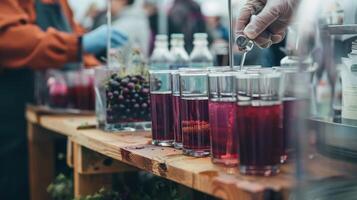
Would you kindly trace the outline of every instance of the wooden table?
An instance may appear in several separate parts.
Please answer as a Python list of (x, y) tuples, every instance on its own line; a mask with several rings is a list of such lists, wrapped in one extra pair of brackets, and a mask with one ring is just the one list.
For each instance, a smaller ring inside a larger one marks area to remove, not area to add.
[(138, 169), (143, 170), (214, 196), (224, 199), (254, 200), (267, 199), (272, 195), (287, 199), (294, 182), (293, 176), (294, 170), (291, 164), (284, 165), (279, 175), (272, 177), (261, 177), (241, 176), (236, 168), (227, 168), (211, 164), (210, 158), (194, 158), (182, 155), (182, 151), (170, 148), (151, 146), (151, 132), (135, 132), (107, 133), (94, 128), (82, 130), (77, 129), (82, 124), (96, 124), (95, 116), (87, 116), (53, 115), (39, 111), (34, 107), (29, 107), (26, 114), (28, 121), (28, 130), (30, 161), (30, 181), (31, 199), (39, 200), (48, 198), (45, 188), (54, 179), (54, 163), (53, 144), (56, 137), (68, 137), (67, 156), (68, 164), (74, 168), (75, 196), (91, 194), (103, 186), (111, 187), (111, 173)]

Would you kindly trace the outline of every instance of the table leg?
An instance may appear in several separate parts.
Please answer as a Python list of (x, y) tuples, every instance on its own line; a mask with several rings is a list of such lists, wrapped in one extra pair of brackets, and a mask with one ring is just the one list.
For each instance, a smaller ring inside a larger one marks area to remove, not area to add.
[(55, 176), (55, 156), (54, 139), (48, 131), (33, 123), (28, 122), (28, 138), (29, 160), (29, 172), (30, 200), (45, 200), (50, 199), (50, 197), (46, 190), (47, 186), (52, 182)]

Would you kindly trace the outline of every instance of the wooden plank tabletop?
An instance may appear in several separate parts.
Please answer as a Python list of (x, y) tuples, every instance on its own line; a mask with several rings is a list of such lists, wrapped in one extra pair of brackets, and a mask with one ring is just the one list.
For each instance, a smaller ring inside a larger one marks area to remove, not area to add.
[[(37, 116), (32, 109), (28, 109), (26, 114), (29, 121), (36, 122), (43, 127), (61, 134), (68, 136), (72, 141), (88, 148), (92, 150), (147, 171), (159, 176), (169, 179), (206, 193), (225, 199), (232, 199), (253, 200), (263, 199), (267, 192), (275, 191), (281, 193), (284, 199), (287, 199), (291, 189), (294, 185), (294, 171), (293, 164), (284, 164), (279, 175), (272, 177), (264, 177), (244, 176), (240, 175), (237, 168), (227, 168), (212, 164), (210, 158), (195, 158), (182, 155), (182, 151), (171, 148), (159, 147), (151, 145), (151, 132), (134, 132), (108, 133), (94, 128), (83, 130), (78, 130), (79, 126), (85, 124), (96, 124), (95, 116), (71, 116), (45, 115)], [(330, 176), (339, 175), (334, 170), (322, 172), (324, 177), (327, 173)]]

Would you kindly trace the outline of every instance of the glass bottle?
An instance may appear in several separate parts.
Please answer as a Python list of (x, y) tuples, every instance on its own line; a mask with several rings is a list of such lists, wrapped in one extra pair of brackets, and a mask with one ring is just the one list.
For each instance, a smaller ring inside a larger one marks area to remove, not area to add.
[(194, 46), (193, 50), (190, 55), (190, 67), (195, 68), (204, 68), (213, 66), (213, 57), (210, 51), (209, 52), (207, 37), (209, 36), (205, 33), (197, 33), (195, 34), (194, 35)]
[(357, 93), (357, 41), (352, 42), (352, 51), (348, 56), (348, 58), (342, 58), (344, 64), (341, 72), (342, 84), (342, 123), (345, 124), (353, 125), (357, 126), (357, 103), (356, 99)]
[(171, 48), (170, 52), (173, 59), (170, 66), (171, 69), (187, 68), (189, 65), (189, 56), (184, 47), (185, 44), (184, 39), (184, 35), (182, 34), (172, 34), (171, 37)]
[(155, 46), (154, 50), (150, 59), (150, 69), (153, 70), (168, 70), (170, 67), (170, 63), (172, 62), (172, 58), (168, 48), (168, 37), (165, 35), (157, 35), (155, 41)]

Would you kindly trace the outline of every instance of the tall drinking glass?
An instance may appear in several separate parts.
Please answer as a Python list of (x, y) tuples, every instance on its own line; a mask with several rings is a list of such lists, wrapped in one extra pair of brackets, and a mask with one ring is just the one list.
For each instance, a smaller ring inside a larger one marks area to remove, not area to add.
[(208, 95), (208, 70), (187, 70), (180, 72), (180, 77), (181, 105), (181, 123), (183, 138), (183, 150), (184, 154), (196, 157), (201, 157), (210, 155), (210, 133), (209, 128)]
[(182, 149), (182, 136), (181, 123), (180, 100), (180, 86), (179, 71), (173, 71), (171, 75), (172, 81), (172, 96), (173, 116), (173, 120), (174, 140), (174, 147), (178, 149)]
[(216, 164), (222, 164), (228, 166), (236, 166), (238, 163), (238, 136), (236, 110), (236, 101), (235, 78), (236, 72), (211, 72), (209, 75), (209, 117), (211, 140), (211, 154), (212, 162)]
[(279, 173), (280, 161), (283, 150), (282, 119), (283, 110), (281, 98), (281, 73), (271, 70), (260, 70), (242, 73), (236, 75), (237, 87), (237, 122), (239, 139), (240, 173), (247, 175), (256, 175), (269, 176)]
[(171, 75), (172, 71), (168, 70), (158, 70), (156, 71), (150, 71), (150, 93), (151, 105), (152, 127), (152, 144), (160, 146), (173, 146), (174, 141), (173, 118), (172, 96), (171, 83)]
[[(294, 128), (294, 124), (299, 118), (299, 110), (311, 107), (310, 106), (310, 100), (307, 98), (301, 98), (302, 95), (298, 95), (303, 92), (296, 90), (296, 84), (300, 83), (296, 81), (303, 81), (309, 83), (313, 76), (314, 69), (310, 68), (303, 71), (299, 71), (298, 67), (275, 67), (274, 69), (282, 73), (282, 83), (283, 93), (282, 97), (283, 107), (283, 138), (284, 136), (283, 145), (283, 154), (281, 158), (281, 162), (283, 163), (287, 162), (288, 158), (294, 156), (295, 148), (298, 134), (297, 129)], [(308, 92), (312, 95), (312, 87), (308, 88), (304, 89), (311, 92)]]

